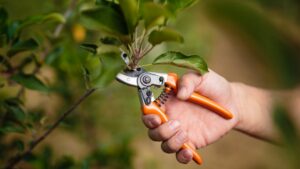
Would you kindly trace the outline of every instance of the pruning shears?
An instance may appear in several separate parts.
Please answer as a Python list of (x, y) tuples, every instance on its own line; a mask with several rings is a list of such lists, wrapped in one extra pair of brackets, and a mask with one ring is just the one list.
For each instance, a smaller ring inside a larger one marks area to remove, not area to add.
[[(132, 70), (126, 69), (121, 72), (117, 74), (116, 79), (120, 82), (127, 85), (132, 86), (137, 88), (141, 106), (142, 111), (145, 115), (150, 114), (154, 114), (158, 115), (163, 123), (167, 122), (168, 118), (164, 111), (160, 108), (167, 100), (170, 95), (176, 95), (177, 91), (178, 82), (178, 78), (177, 74), (173, 73), (167, 73), (149, 72), (142, 68), (137, 68)], [(216, 113), (225, 119), (229, 119), (233, 118), (233, 114), (229, 111), (208, 98), (197, 93), (193, 93), (187, 101), (197, 104), (211, 111)], [(180, 148), (185, 149), (190, 149), (193, 153), (193, 159), (198, 165), (202, 164), (202, 159), (200, 155), (191, 147), (186, 143)], [(162, 93), (156, 99), (151, 89), (152, 86), (157, 87), (164, 87)], [(122, 55), (123, 60), (127, 63), (126, 59), (126, 55)]]

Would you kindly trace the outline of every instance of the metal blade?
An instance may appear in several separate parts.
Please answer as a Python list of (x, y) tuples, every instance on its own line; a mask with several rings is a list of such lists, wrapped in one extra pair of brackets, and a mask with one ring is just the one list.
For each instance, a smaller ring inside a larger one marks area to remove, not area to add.
[(122, 73), (118, 73), (116, 77), (117, 80), (122, 83), (127, 85), (136, 87), (137, 85), (137, 79), (139, 78), (135, 77), (128, 76)]

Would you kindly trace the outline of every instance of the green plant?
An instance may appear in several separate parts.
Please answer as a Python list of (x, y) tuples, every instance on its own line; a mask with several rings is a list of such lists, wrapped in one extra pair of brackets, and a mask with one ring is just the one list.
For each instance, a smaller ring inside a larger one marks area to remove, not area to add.
[[(168, 0), (161, 1), (143, 0), (122, 0), (116, 1), (102, 0), (98, 0), (93, 8), (83, 9), (81, 13), (81, 22), (89, 29), (99, 31), (103, 34), (100, 39), (101, 45), (87, 43), (82, 45), (82, 47), (97, 57), (97, 56), (104, 61), (98, 61), (99, 64), (107, 64), (104, 59), (108, 52), (113, 56), (113, 52), (119, 59), (120, 50), (127, 53), (129, 58), (128, 69), (134, 69), (140, 66), (139, 61), (157, 46), (164, 42), (170, 42), (170, 41), (182, 43), (184, 39), (180, 33), (171, 28), (168, 24), (172, 19), (174, 20), (180, 11), (196, 3), (198, 0), (180, 0), (176, 1)], [(195, 70), (202, 74), (208, 71), (207, 65), (206, 64), (202, 57), (196, 55), (188, 56), (176, 51), (169, 51), (157, 57), (152, 64), (170, 64)], [(115, 74), (121, 70), (124, 66), (117, 66), (121, 61), (109, 62), (107, 68), (110, 72)], [(99, 87), (106, 83), (102, 82), (102, 78), (97, 78), (101, 72), (99, 70), (97, 75), (91, 75), (91, 83)], [(86, 68), (89, 73), (91, 69)], [(109, 72), (105, 70), (101, 70), (104, 72)], [(111, 75), (109, 76), (113, 78), (115, 76)], [(114, 72), (112, 69), (118, 70)]]
[[(93, 54), (85, 57), (83, 52), (70, 45), (83, 38), (85, 29), (77, 27), (74, 34), (69, 34), (63, 30), (73, 28), (79, 17), (76, 10), (90, 6), (90, 2), (71, 0), (64, 15), (57, 13), (31, 16), (24, 19), (10, 19), (8, 13), (2, 6), (0, 10), (0, 67), (1, 75), (0, 88), (5, 90), (18, 85), (19, 89), (15, 92), (1, 93), (0, 106), (1, 121), (0, 126), (1, 163), (5, 164), (4, 168), (14, 168), (19, 162), (24, 160), (36, 167), (54, 168), (67, 168), (80, 165), (67, 156), (56, 162), (51, 160), (52, 152), (51, 147), (46, 147), (44, 151), (36, 154), (32, 151), (61, 124), (66, 122), (66, 117), (73, 113), (78, 106), (98, 88), (103, 88), (112, 82), (116, 74), (125, 67), (120, 57), (121, 50), (129, 55), (130, 62), (127, 68), (133, 69), (139, 66), (140, 60), (150, 52), (155, 46), (167, 41), (183, 42), (183, 38), (179, 33), (167, 26), (170, 19), (174, 19), (179, 11), (194, 4), (196, 0), (166, 1), (147, 1), (127, 0), (115, 1), (97, 0), (92, 9), (82, 9), (81, 14), (81, 22), (89, 28), (97, 29), (96, 36), (100, 35), (101, 47), (95, 44), (85, 43), (80, 46)], [(47, 122), (47, 116), (44, 109), (36, 110), (28, 109), (24, 103), (26, 90), (34, 90), (46, 94), (57, 93), (67, 100), (72, 100), (74, 93), (67, 87), (75, 83), (71, 81), (82, 81), (71, 77), (78, 73), (81, 67), (86, 88), (83, 95), (77, 99), (61, 114), (52, 122)], [(96, 148), (96, 151), (89, 155), (84, 163), (85, 168), (99, 160), (105, 157), (107, 164), (102, 163), (98, 165), (112, 165), (116, 159), (124, 167), (131, 168), (131, 161), (132, 153), (128, 143), (130, 139), (126, 137), (120, 147), (120, 151), (126, 151), (121, 157), (117, 151), (112, 153), (110, 149)], [(202, 73), (207, 72), (207, 65), (201, 57), (196, 55), (187, 56), (179, 52), (170, 51), (160, 55), (154, 60), (153, 64), (170, 64), (192, 69)], [(47, 67), (51, 67), (60, 80), (55, 84), (48, 84), (41, 71)], [(16, 137), (12, 136), (15, 132), (20, 134)], [(5, 141), (11, 137), (13, 141)], [(64, 81), (67, 76), (70, 81)]]

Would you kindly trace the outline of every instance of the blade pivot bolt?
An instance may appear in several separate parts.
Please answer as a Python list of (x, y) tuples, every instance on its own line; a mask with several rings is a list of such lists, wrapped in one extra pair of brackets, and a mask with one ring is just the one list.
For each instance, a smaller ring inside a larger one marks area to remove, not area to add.
[(149, 84), (151, 81), (151, 80), (150, 76), (147, 76), (147, 75), (142, 78), (142, 79), (145, 84)]

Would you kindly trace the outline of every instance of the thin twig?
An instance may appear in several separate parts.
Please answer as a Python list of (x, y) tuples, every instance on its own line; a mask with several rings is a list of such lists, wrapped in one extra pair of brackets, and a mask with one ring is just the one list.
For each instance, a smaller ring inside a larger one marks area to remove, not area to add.
[[(64, 14), (64, 17), (66, 21), (67, 21), (67, 20), (71, 15), (73, 10), (76, 6), (77, 2), (77, 0), (72, 0), (71, 3), (70, 3), (68, 8)], [(55, 30), (53, 34), (54, 38), (60, 37), (59, 36), (65, 25), (65, 23), (62, 23), (58, 25)]]
[(48, 136), (53, 132), (53, 130), (57, 128), (61, 122), (65, 120), (65, 118), (73, 112), (82, 102), (96, 90), (97, 89), (93, 88), (88, 90), (72, 105), (55, 121), (52, 126), (39, 137), (37, 139), (33, 140), (28, 149), (22, 153), (17, 155), (13, 157), (9, 160), (7, 165), (3, 168), (6, 169), (13, 169), (15, 165), (16, 165), (24, 159), (27, 155), (31, 154), (34, 148)]

